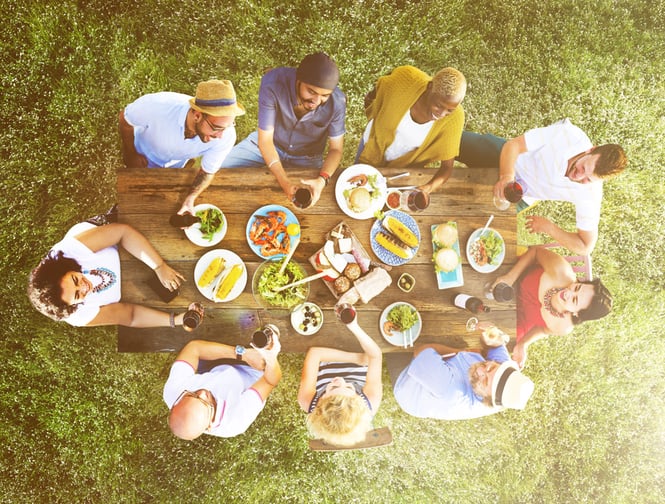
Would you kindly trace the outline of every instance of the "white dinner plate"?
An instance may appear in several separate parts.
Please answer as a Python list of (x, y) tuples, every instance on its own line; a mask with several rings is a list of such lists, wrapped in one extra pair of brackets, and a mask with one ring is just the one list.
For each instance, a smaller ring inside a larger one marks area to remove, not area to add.
[(223, 220), (222, 228), (212, 236), (212, 240), (205, 239), (200, 229), (201, 225), (200, 223), (196, 223), (184, 229), (187, 238), (193, 243), (199, 246), (208, 247), (218, 244), (224, 237), (227, 231), (228, 223), (224, 213), (217, 207), (211, 204), (203, 203), (193, 207), (194, 215), (200, 211), (211, 208), (218, 210), (222, 215), (222, 222)]
[[(339, 208), (347, 215), (355, 219), (362, 220), (372, 218), (376, 212), (382, 209), (385, 203), (387, 191), (387, 183), (385, 177), (375, 168), (369, 165), (363, 164), (356, 164), (345, 169), (338, 177), (335, 188), (335, 195)], [(369, 182), (361, 186), (367, 188), (372, 194), (369, 209), (359, 213), (355, 212), (349, 208), (348, 201), (344, 192), (359, 186), (358, 185), (348, 181), (358, 175), (363, 175), (375, 177), (375, 189)]]
[[(246, 285), (248, 277), (246, 267), (241, 258), (232, 251), (224, 249), (216, 249), (208, 252), (201, 257), (195, 265), (194, 278), (197, 287), (200, 293), (209, 300), (216, 302), (226, 302), (231, 301), (238, 297), (243, 291)], [(243, 272), (227, 297), (223, 300), (217, 299), (214, 294), (215, 289), (224, 276), (230, 272), (231, 267), (236, 264), (241, 264), (243, 268)], [(224, 270), (212, 283), (205, 287), (199, 287), (198, 281), (203, 274), (210, 263), (217, 257), (221, 257), (226, 261)]]
[(505, 243), (499, 232), (491, 228), (486, 229), (485, 237), (491, 233), (497, 236), (501, 241), (501, 250), (495, 261), (495, 264), (488, 263), (484, 265), (479, 265), (470, 253), (472, 244), (476, 241), (482, 232), (482, 228), (478, 228), (472, 233), (467, 242), (466, 251), (467, 259), (472, 268), (477, 271), (483, 273), (491, 273), (500, 267), (505, 257)]
[[(416, 341), (421, 332), (422, 326), (422, 320), (420, 315), (414, 306), (406, 302), (395, 302), (384, 309), (380, 317), (379, 326), (382, 335), (387, 342), (395, 346), (410, 348), (412, 343)], [(401, 332), (393, 330), (389, 336), (384, 330), (384, 323), (387, 322), (388, 313), (395, 307), (401, 305), (405, 305), (416, 311), (418, 319), (414, 326), (410, 328), (410, 336), (408, 331)]]
[[(311, 302), (306, 302), (295, 308), (291, 313), (290, 317), (293, 328), (301, 335), (311, 335), (317, 333), (321, 328), (323, 324), (323, 312), (319, 306)], [(314, 325), (313, 323), (309, 322), (304, 329), (300, 327), (308, 313), (312, 314), (307, 318), (311, 321), (314, 317), (314, 313), (318, 313), (320, 317), (318, 324)]]
[[(258, 245), (253, 242), (250, 237), (250, 232), (258, 215), (259, 216), (269, 217), (269, 212), (284, 212), (286, 219), (284, 222), (284, 228), (290, 224), (295, 223), (299, 225), (299, 221), (292, 211), (280, 205), (274, 204), (266, 205), (256, 210), (249, 219), (246, 228), (246, 238), (249, 245), (253, 252), (262, 259), (276, 259), (285, 257), (286, 253), (279, 253), (271, 255), (262, 254), (262, 245)], [(286, 230), (285, 229), (277, 234), (277, 238), (278, 242), (281, 242), (286, 234)], [(290, 237), (291, 242), (301, 234), (299, 234)]]
[(411, 259), (405, 259), (387, 250), (376, 241), (376, 235), (381, 231), (391, 236), (391, 233), (382, 226), (382, 221), (377, 219), (373, 224), (370, 233), (370, 241), (371, 247), (376, 256), (385, 264), (392, 266), (398, 266), (408, 262), (415, 257), (419, 248), (421, 237), (420, 231), (418, 225), (412, 216), (404, 212), (397, 210), (390, 210), (383, 215), (385, 216), (391, 216), (395, 218), (405, 225), (411, 231), (415, 234), (418, 240), (418, 246), (411, 248), (413, 255)]

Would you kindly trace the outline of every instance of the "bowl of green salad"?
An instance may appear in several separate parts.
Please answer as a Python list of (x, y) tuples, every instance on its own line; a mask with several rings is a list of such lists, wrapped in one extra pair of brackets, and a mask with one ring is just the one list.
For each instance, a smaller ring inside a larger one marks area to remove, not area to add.
[(283, 274), (279, 274), (283, 259), (265, 260), (257, 269), (252, 280), (252, 293), (257, 303), (264, 309), (278, 309), (289, 310), (305, 302), (310, 294), (310, 286), (307, 282), (278, 292), (274, 292), (278, 288), (307, 277), (305, 269), (294, 260), (289, 261)]

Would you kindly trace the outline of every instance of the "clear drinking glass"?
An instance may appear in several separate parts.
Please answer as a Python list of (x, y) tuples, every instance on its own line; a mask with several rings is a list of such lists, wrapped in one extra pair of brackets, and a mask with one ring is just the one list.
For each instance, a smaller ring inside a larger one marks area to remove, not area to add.
[(356, 311), (353, 305), (346, 303), (342, 303), (335, 306), (335, 312), (339, 320), (345, 324), (349, 324), (353, 322), (356, 318)]

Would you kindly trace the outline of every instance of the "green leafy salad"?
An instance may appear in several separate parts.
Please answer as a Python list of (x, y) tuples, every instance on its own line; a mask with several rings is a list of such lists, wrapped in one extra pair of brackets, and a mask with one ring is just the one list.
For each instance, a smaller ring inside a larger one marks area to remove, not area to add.
[(400, 304), (391, 309), (387, 316), (387, 320), (395, 324), (400, 332), (406, 331), (414, 326), (418, 321), (417, 311), (406, 304)]
[(279, 270), (281, 266), (281, 261), (275, 261), (265, 265), (256, 286), (257, 291), (261, 297), (267, 304), (277, 307), (290, 308), (302, 303), (306, 299), (308, 292), (308, 284), (303, 284), (289, 288), (280, 292), (274, 292), (275, 289), (301, 279), (304, 278), (302, 270), (296, 263), (290, 262), (287, 265), (283, 274), (279, 275)]
[(485, 257), (485, 262), (493, 265), (497, 264), (500, 255), (503, 249), (503, 241), (498, 234), (492, 231), (487, 233), (477, 240), (480, 245), (479, 249), (480, 258), (477, 262), (483, 265), (483, 254)]
[(212, 241), (215, 233), (221, 231), (224, 223), (222, 214), (217, 208), (210, 208), (196, 212), (196, 216), (201, 219), (200, 228), (203, 238)]

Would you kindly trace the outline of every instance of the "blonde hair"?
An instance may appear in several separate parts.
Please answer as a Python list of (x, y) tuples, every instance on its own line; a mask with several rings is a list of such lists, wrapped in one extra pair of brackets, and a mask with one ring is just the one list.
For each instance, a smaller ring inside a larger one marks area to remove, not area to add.
[(334, 395), (327, 395), (320, 398), (315, 408), (307, 417), (306, 424), (311, 435), (329, 444), (344, 446), (349, 446), (364, 440), (367, 432), (371, 429), (371, 413), (367, 405), (359, 395), (355, 394), (353, 396), (339, 394)]
[(436, 73), (432, 80), (431, 92), (437, 96), (444, 98), (453, 98), (456, 102), (461, 102), (465, 96), (467, 84), (464, 75), (459, 71), (451, 67), (446, 67)]

